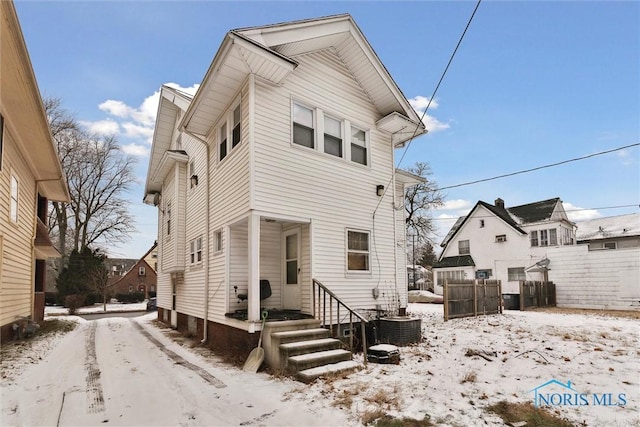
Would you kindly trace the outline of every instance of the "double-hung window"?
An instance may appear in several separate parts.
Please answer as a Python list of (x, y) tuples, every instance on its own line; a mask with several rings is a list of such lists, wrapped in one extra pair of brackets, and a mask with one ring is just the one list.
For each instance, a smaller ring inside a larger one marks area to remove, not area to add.
[(315, 132), (314, 125), (314, 111), (297, 103), (293, 103), (293, 143), (310, 148), (315, 148), (315, 143), (314, 136)]
[(171, 235), (171, 216), (172, 202), (170, 201), (168, 201), (166, 207), (166, 218), (167, 230), (167, 234), (168, 236)]
[(458, 242), (459, 250), (459, 255), (471, 254), (470, 253), (470, 245), (469, 240), (462, 240)]
[(535, 247), (539, 246), (538, 233), (538, 231), (534, 231), (536, 230), (530, 232), (530, 243), (531, 247)]
[(190, 264), (196, 264), (202, 262), (202, 237), (199, 237), (190, 241)]
[(354, 162), (363, 165), (368, 165), (367, 144), (367, 140), (365, 131), (354, 126), (351, 126), (351, 142), (350, 146), (351, 152), (350, 160)]
[(343, 157), (342, 123), (342, 121), (326, 116), (324, 118), (324, 151), (325, 153), (339, 157)]
[(325, 113), (322, 109), (309, 107), (297, 102), (292, 102), (292, 144), (312, 149), (333, 156), (366, 166), (369, 164), (369, 143), (367, 131), (351, 124), (349, 120), (339, 118)]
[(223, 235), (222, 230), (218, 230), (214, 232), (214, 252), (218, 253), (222, 251), (223, 247)]
[(230, 153), (233, 148), (240, 144), (241, 140), (241, 110), (240, 99), (225, 113), (219, 127), (218, 159), (221, 161)]
[(370, 271), (370, 267), (369, 232), (352, 230), (347, 230), (347, 272), (366, 272)]
[(540, 246), (548, 246), (548, 231), (546, 230), (540, 230)]

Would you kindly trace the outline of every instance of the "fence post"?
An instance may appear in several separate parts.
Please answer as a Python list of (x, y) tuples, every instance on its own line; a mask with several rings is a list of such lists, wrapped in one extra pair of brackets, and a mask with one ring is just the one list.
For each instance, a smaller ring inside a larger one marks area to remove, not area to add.
[(448, 321), (449, 310), (448, 309), (448, 279), (445, 279), (444, 282), (443, 292), (444, 314), (444, 321)]
[(477, 284), (478, 280), (474, 278), (473, 283), (473, 295), (474, 313), (474, 317), (477, 317), (478, 313), (477, 312), (478, 299), (477, 294)]
[(524, 306), (524, 281), (519, 281), (519, 290), (520, 288), (519, 300), (520, 310), (523, 311), (525, 307)]

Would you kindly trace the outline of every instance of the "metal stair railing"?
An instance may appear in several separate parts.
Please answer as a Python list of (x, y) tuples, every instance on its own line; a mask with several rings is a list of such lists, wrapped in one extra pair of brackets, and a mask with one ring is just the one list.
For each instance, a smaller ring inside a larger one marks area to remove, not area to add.
[[(351, 308), (322, 283), (316, 279), (312, 279), (313, 287), (313, 303), (314, 317), (321, 322), (321, 326), (329, 329), (333, 338), (337, 338), (340, 328), (340, 309), (341, 307), (348, 312), (349, 318), (349, 346), (352, 353), (354, 352), (353, 333), (354, 316), (360, 321), (364, 364), (367, 365), (367, 349), (365, 325), (368, 323), (368, 320)], [(335, 318), (334, 315), (334, 301), (335, 303)]]

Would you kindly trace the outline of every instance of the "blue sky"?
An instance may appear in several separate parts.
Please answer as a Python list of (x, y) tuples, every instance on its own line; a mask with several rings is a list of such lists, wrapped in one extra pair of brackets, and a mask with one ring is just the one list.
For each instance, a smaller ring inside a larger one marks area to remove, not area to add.
[[(17, 0), (16, 7), (40, 90), (46, 96), (62, 98), (64, 107), (91, 130), (117, 134), (123, 148), (140, 159), (136, 170), (140, 183), (129, 193), (138, 231), (126, 245), (108, 247), (111, 256), (137, 258), (144, 254), (156, 238), (156, 210), (141, 203), (159, 87), (166, 82), (193, 89), (202, 79), (225, 33), (232, 29), (342, 13), (350, 13), (402, 91), (419, 109), (422, 98), (430, 97), (476, 2), (397, 1), (393, 2), (292, 2), (63, 1), (34, 2)], [(579, 1), (483, 1), (429, 111), (430, 133), (411, 142), (401, 166), (406, 168), (420, 161), (429, 163), (440, 188), (584, 156), (640, 142), (640, 3), (636, 1), (615, 2)], [(451, 224), (450, 219), (466, 213), (479, 199), (491, 203), (500, 196), (508, 207), (560, 196), (572, 220), (576, 220), (638, 212), (640, 199), (640, 148), (636, 146), (626, 150), (508, 178), (445, 190), (447, 205), (434, 213), (443, 238)]]

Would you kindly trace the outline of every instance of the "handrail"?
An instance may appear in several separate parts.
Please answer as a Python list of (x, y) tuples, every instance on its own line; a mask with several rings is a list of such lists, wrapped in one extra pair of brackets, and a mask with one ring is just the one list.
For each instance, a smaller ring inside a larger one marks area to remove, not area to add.
[[(326, 327), (328, 325), (333, 337), (336, 337), (340, 322), (340, 306), (344, 307), (349, 314), (350, 342), (350, 349), (353, 353), (354, 348), (353, 341), (353, 317), (359, 318), (361, 325), (361, 333), (364, 361), (365, 367), (367, 363), (367, 349), (365, 325), (369, 322), (362, 315), (358, 313), (343, 301), (322, 283), (316, 279), (312, 279), (313, 287), (312, 293), (313, 295), (313, 304), (314, 316), (321, 321), (321, 326)], [(333, 319), (333, 301), (336, 301), (336, 318), (338, 328), (334, 328)], [(329, 295), (329, 321), (327, 324), (327, 305), (326, 296)], [(318, 286), (317, 300), (315, 286)], [(321, 291), (323, 292), (321, 297)]]

